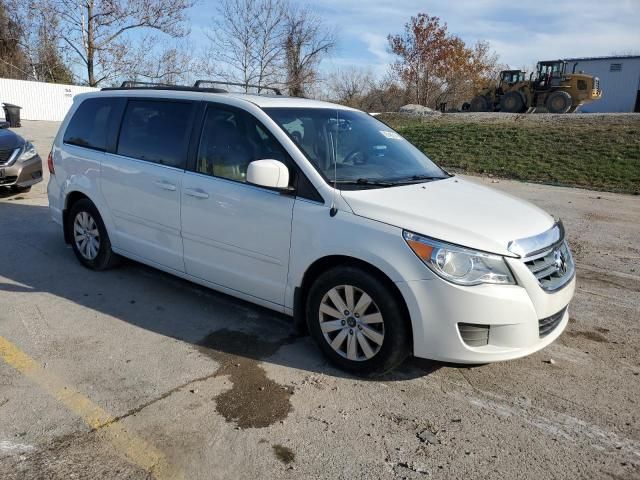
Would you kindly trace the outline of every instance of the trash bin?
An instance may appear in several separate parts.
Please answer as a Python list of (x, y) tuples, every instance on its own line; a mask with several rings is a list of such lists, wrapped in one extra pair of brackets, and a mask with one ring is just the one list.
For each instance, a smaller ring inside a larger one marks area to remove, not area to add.
[(2, 103), (5, 114), (5, 118), (11, 128), (21, 127), (20, 116), (20, 111), (22, 107), (12, 104), (6, 103)]

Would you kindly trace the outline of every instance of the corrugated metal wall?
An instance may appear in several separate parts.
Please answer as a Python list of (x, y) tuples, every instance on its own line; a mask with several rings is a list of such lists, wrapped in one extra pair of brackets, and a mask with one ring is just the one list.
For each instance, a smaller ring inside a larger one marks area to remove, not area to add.
[[(587, 113), (594, 112), (633, 112), (640, 87), (640, 57), (633, 58), (608, 58), (579, 60), (568, 60), (568, 70), (571, 71), (574, 62), (577, 61), (576, 72), (581, 71), (599, 77), (604, 96), (598, 101), (582, 106), (579, 111)], [(621, 64), (620, 70), (616, 68), (612, 71), (611, 64)]]
[[(74, 95), (97, 90), (96, 88), (18, 80), (6, 79), (0, 79), (0, 103), (11, 103), (22, 107), (21, 118), (25, 120), (35, 120), (62, 121), (72, 104)], [(4, 113), (0, 107), (0, 117), (4, 118)]]

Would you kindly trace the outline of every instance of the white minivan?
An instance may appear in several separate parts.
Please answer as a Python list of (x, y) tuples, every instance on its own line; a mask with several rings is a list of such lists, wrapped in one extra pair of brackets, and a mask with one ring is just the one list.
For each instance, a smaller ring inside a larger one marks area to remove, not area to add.
[(568, 305), (575, 291), (575, 268), (561, 222), (527, 202), (447, 173), (392, 129), (366, 113), (335, 104), (285, 96), (229, 93), (219, 88), (202, 88), (200, 83), (193, 87), (139, 87), (134, 84), (77, 96), (56, 137), (49, 159), (48, 199), (53, 220), (62, 226), (65, 238), (82, 264), (97, 271), (111, 267), (121, 255), (208, 287), (292, 316), (299, 327), (307, 328), (327, 357), (342, 369), (361, 375), (381, 374), (400, 364), (408, 355), (456, 363), (486, 363), (525, 356), (553, 342), (568, 324)]

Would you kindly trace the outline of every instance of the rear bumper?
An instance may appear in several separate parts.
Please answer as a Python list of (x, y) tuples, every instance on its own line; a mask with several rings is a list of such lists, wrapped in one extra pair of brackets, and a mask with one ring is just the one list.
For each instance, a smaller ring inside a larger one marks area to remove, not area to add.
[[(435, 279), (410, 282), (398, 282), (397, 285), (406, 301), (412, 321), (414, 340), (414, 356), (449, 362), (474, 364), (508, 360), (525, 356), (544, 348), (561, 335), (568, 322), (569, 315), (567, 307), (573, 295), (575, 287), (575, 277), (560, 290), (551, 294), (544, 292), (544, 305), (536, 305), (532, 299), (538, 299), (536, 295), (530, 296), (527, 289), (521, 286), (481, 285), (470, 287), (457, 286), (435, 277)], [(471, 346), (463, 340), (459, 323), (487, 326), (488, 342), (481, 346)], [(548, 318), (554, 315), (560, 318), (553, 322), (552, 328), (548, 328)]]
[(0, 167), (2, 174), (0, 174), (0, 186), (7, 186), (28, 187), (42, 181), (42, 175), (43, 171), (42, 166), (42, 161), (39, 155), (36, 156), (24, 162), (17, 162), (10, 166), (6, 167)]

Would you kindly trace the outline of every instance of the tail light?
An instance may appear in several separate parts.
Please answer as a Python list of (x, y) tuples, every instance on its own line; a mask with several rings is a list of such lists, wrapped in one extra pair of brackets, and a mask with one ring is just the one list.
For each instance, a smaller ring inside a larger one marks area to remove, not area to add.
[(50, 151), (48, 157), (47, 161), (48, 171), (49, 169), (50, 174), (55, 174), (52, 151)]

